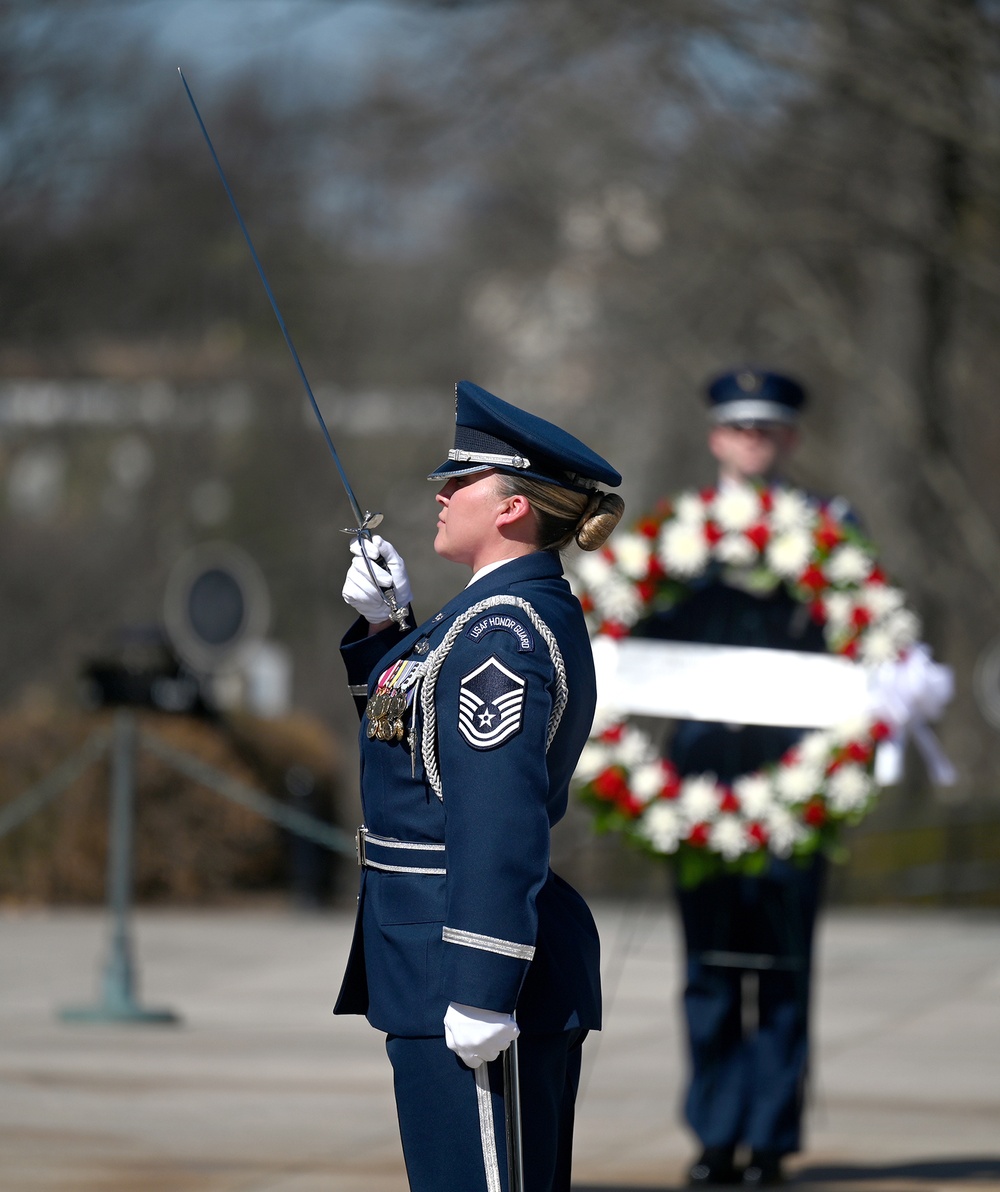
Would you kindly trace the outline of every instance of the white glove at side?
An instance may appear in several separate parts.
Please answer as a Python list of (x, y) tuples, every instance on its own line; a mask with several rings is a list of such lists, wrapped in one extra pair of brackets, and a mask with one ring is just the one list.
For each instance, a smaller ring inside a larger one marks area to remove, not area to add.
[(512, 1015), (451, 1002), (444, 1016), (445, 1037), (447, 1045), (470, 1068), (477, 1068), (486, 1062), (492, 1061), (519, 1036), (519, 1029)]
[[(379, 589), (394, 588), (397, 604), (405, 609), (412, 600), (411, 587), (403, 559), (389, 542), (374, 534), (371, 540), (353, 539), (349, 547), (353, 556), (342, 590), (343, 599), (373, 625), (388, 620), (389, 611)], [(375, 585), (362, 555), (362, 541), (379, 586)], [(386, 566), (373, 562), (379, 555)]]

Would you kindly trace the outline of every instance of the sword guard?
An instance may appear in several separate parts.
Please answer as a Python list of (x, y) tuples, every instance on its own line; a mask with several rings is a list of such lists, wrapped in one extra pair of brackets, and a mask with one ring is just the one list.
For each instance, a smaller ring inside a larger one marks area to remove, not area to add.
[(359, 526), (342, 528), (342, 532), (351, 535), (356, 535), (360, 532), (364, 533), (378, 527), (384, 519), (383, 514), (377, 512), (373, 513), (367, 511)]

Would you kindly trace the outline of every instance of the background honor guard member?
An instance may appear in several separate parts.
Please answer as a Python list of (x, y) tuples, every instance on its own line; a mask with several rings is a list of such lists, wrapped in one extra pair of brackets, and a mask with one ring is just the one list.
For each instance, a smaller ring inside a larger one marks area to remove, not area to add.
[[(813, 937), (825, 866), (819, 853), (804, 861), (771, 857), (762, 876), (720, 875), (676, 892), (684, 930), (687, 969), (684, 1006), (692, 1069), (685, 1104), (686, 1118), (704, 1148), (688, 1174), (690, 1184), (772, 1185), (782, 1181), (781, 1157), (799, 1149), (808, 1055), (808, 1020)], [(747, 481), (781, 484), (781, 468), (797, 441), (797, 419), (807, 397), (801, 385), (784, 375), (746, 368), (717, 377), (707, 388), (711, 424), (707, 444), (718, 465), (718, 488)], [(656, 615), (638, 629), (636, 635), (691, 642), (825, 652), (823, 630), (782, 586), (765, 593), (734, 586), (739, 575), (714, 566), (696, 584), (692, 596), (666, 613)], [(680, 721), (668, 750), (680, 776), (710, 772), (724, 784), (779, 759), (803, 734), (801, 729)], [(746, 1166), (736, 1163), (740, 1147), (750, 1148)]]
[[(342, 652), (362, 717), (360, 736), (364, 826), (359, 830), (361, 885), (355, 934), (336, 1013), (363, 1013), (387, 1038), (407, 1175), (414, 1192), (506, 1192), (508, 1185), (501, 1052), (518, 1038), (525, 1187), (530, 1192), (569, 1192), (573, 1118), (584, 1037), (600, 1025), (599, 941), (584, 899), (549, 869), (550, 828), (566, 811), (569, 782), (591, 727), (596, 697), (591, 647), (579, 602), (563, 577), (559, 551), (574, 541), (590, 551), (603, 543), (623, 513), (623, 500), (598, 488), (620, 484), (620, 473), (571, 435), (464, 380), (457, 385), (455, 447), (430, 478), (440, 483), (435, 551), (473, 572), (467, 587), (409, 634), (393, 624), (356, 540), (343, 595), (361, 616), (344, 638)], [(390, 543), (376, 536), (367, 545), (380, 584), (394, 586), (400, 604), (411, 600), (405, 565)]]

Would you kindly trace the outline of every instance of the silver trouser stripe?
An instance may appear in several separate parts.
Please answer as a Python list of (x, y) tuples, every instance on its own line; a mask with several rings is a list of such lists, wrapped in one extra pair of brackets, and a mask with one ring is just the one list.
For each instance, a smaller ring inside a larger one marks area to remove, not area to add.
[(412, 842), (378, 836), (363, 827), (358, 831), (359, 861), (363, 868), (390, 872), (442, 876), (447, 872), (443, 864), (446, 845), (435, 842)]
[(487, 1064), (483, 1063), (474, 1070), (481, 1132), (481, 1136), (487, 1192), (502, 1192), (492, 1102)]
[(447, 871), (445, 868), (438, 868), (411, 866), (397, 865), (375, 861), (367, 857), (363, 868), (389, 872), (429, 875), (446, 875)]
[(446, 942), (477, 949), (513, 958), (531, 961), (535, 954), (535, 947), (486, 935), (443, 926), (442, 939)]

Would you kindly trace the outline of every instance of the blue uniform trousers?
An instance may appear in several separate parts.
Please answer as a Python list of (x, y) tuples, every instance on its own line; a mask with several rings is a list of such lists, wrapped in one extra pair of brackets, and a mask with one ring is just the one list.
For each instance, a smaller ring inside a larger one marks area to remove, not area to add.
[(804, 865), (773, 858), (765, 877), (721, 876), (690, 890), (677, 890), (687, 949), (687, 980), (684, 996), (692, 1072), (685, 1107), (688, 1122), (705, 1147), (735, 1147), (741, 1144), (784, 1155), (800, 1148), (800, 1127), (807, 1070), (812, 946), (825, 869), (823, 858), (815, 857)]
[[(393, 1068), (397, 1110), (405, 1163), (411, 1192), (508, 1192), (502, 1058), (474, 1070), (467, 1068), (439, 1036), (413, 1038), (388, 1035), (386, 1047)], [(584, 1029), (546, 1034), (523, 1034), (518, 1041), (522, 1119), (525, 1192), (569, 1192), (575, 1097), (579, 1085)]]

